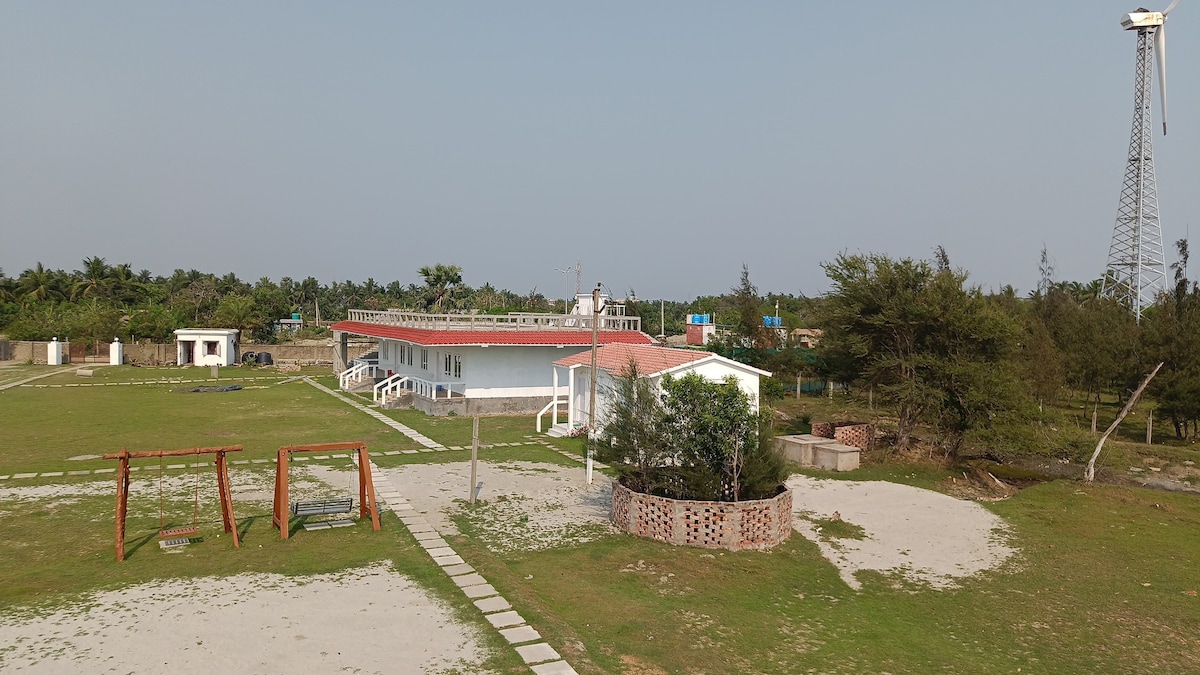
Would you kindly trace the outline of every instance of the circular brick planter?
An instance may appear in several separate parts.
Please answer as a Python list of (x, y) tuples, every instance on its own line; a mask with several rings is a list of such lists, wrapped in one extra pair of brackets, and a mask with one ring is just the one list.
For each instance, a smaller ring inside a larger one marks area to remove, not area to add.
[(791, 532), (792, 491), (787, 488), (771, 499), (733, 502), (678, 500), (636, 492), (613, 480), (611, 521), (620, 530), (639, 536), (672, 544), (712, 549), (743, 550), (766, 550), (787, 539)]

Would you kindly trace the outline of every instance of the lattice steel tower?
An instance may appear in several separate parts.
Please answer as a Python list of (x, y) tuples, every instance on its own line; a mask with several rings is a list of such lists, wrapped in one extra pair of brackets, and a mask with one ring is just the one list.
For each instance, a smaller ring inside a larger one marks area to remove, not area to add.
[(1153, 161), (1151, 87), (1152, 63), (1157, 55), (1160, 93), (1164, 135), (1166, 131), (1165, 98), (1165, 35), (1163, 31), (1166, 14), (1178, 4), (1176, 0), (1163, 12), (1152, 12), (1142, 9), (1124, 16), (1122, 23), (1125, 30), (1137, 30), (1137, 52), (1135, 76), (1134, 116), (1126, 170), (1101, 293), (1116, 299), (1131, 309), (1139, 320), (1144, 309), (1152, 305), (1159, 293), (1166, 290), (1166, 271)]

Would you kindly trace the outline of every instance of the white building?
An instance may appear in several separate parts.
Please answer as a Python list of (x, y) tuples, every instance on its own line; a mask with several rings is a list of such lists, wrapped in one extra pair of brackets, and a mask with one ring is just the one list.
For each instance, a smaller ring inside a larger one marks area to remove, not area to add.
[[(374, 398), (387, 406), (401, 399), (430, 414), (513, 414), (538, 412), (551, 400), (556, 390), (546, 382), (546, 373), (556, 359), (591, 350), (593, 315), (578, 310), (584, 298), (589, 311), (591, 295), (583, 296), (572, 314), (434, 315), (396, 311), (350, 310), (348, 320), (332, 325), (340, 358), (345, 367), (340, 374), (340, 386), (346, 390), (368, 380), (374, 382)], [(640, 331), (640, 317), (625, 317), (622, 306), (612, 302), (599, 316), (597, 344), (652, 344), (654, 339)], [(345, 363), (345, 350), (349, 334), (377, 340), (377, 358)]]
[[(754, 410), (758, 410), (760, 377), (772, 374), (709, 352), (647, 345), (610, 344), (597, 348), (596, 424), (601, 426), (610, 408), (615, 385), (614, 378), (627, 374), (630, 362), (635, 363), (638, 374), (649, 379), (654, 387), (658, 387), (664, 375), (679, 377), (693, 372), (710, 381), (718, 382), (732, 376), (747, 395)], [(589, 423), (590, 398), (591, 352), (587, 350), (555, 361), (553, 365), (552, 387), (555, 394), (551, 435), (561, 435)], [(566, 406), (566, 421), (558, 418), (560, 406)]]
[(189, 328), (174, 330), (177, 346), (177, 364), (182, 365), (211, 366), (227, 366), (237, 363), (238, 355), (238, 329), (208, 329)]

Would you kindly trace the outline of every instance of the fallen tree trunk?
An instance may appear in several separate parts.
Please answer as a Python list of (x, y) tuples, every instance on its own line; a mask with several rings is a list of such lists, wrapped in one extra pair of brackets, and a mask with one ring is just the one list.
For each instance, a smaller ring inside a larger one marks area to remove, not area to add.
[(1095, 463), (1107, 438), (1119, 425), (1136, 404), (1146, 387), (1159, 371), (1164, 364), (1160, 362), (1135, 391), (1116, 418), (1100, 438), (1094, 452), (1088, 462), (1085, 470), (1084, 481), (1089, 484), (1094, 480), (1095, 468)]

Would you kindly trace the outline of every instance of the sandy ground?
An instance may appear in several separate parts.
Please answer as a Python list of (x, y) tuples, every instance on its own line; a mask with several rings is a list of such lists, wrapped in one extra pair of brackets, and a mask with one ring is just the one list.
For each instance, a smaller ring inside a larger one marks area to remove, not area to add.
[(483, 655), (477, 635), (454, 622), (447, 607), (382, 563), (371, 567), (297, 579), (269, 574), (247, 574), (222, 578), (201, 578), (144, 584), (93, 596), (77, 609), (63, 610), (42, 617), (0, 620), (0, 670), (6, 672), (57, 673), (75, 672), (270, 673), (327, 672), (401, 673), (434, 673), (454, 668), (462, 672), (476, 672)]
[[(937, 492), (881, 481), (863, 482), (816, 479), (796, 474), (786, 482), (793, 490), (793, 523), (796, 530), (818, 544), (822, 552), (838, 569), (843, 580), (854, 589), (862, 588), (855, 574), (864, 570), (876, 570), (885, 574), (900, 574), (905, 580), (938, 588), (954, 587), (958, 579), (1000, 566), (1016, 552), (1007, 542), (1005, 522), (977, 503), (957, 499)], [(845, 522), (862, 527), (866, 538), (859, 540), (846, 538), (823, 540), (817, 526), (807, 518), (829, 519), (836, 511)]]
[(394, 487), (443, 534), (455, 534), (458, 530), (450, 516), (461, 512), (476, 528), (479, 539), (493, 551), (536, 550), (588, 541), (616, 531), (609, 522), (611, 503), (610, 478), (597, 473), (591, 486), (584, 481), (584, 468), (525, 462), (497, 462), (479, 461), (477, 483), (482, 483), (476, 508), (467, 508), (465, 501), (469, 496), (470, 462), (408, 465), (384, 470)]
[[(75, 672), (283, 673), (288, 672), (432, 673), (441, 672), (480, 672), (478, 665), (486, 655), (475, 629), (455, 622), (449, 607), (385, 564), (331, 574), (303, 577), (257, 574), (148, 583), (88, 596), (72, 608), (35, 616), (17, 607), (0, 614), (0, 672), (68, 673)], [(37, 500), (44, 505), (65, 505), (84, 497), (111, 496), (115, 490), (111, 479), (63, 484), (0, 487), (0, 513), (18, 511), (25, 500)], [(231, 471), (236, 513), (269, 512), (273, 470)], [(320, 496), (347, 491), (345, 476), (313, 466), (292, 469), (292, 490)], [(134, 474), (131, 484), (131, 514), (157, 517), (159, 480), (155, 475)], [(188, 471), (169, 474), (163, 478), (163, 491), (178, 512), (190, 520), (195, 479)], [(201, 520), (219, 519), (214, 476), (210, 468), (201, 475)], [(112, 510), (96, 516), (111, 528)]]

